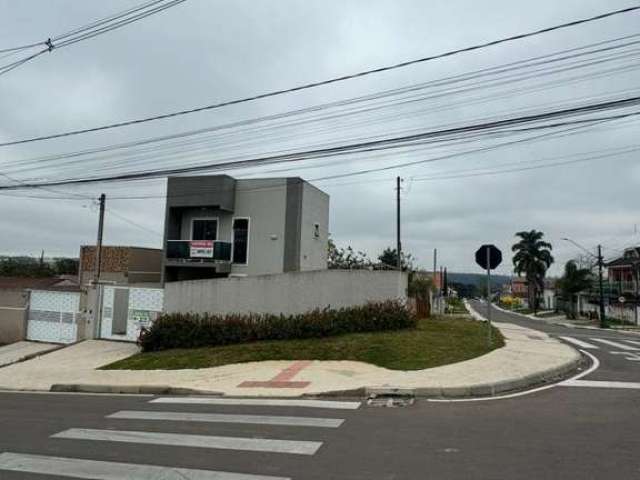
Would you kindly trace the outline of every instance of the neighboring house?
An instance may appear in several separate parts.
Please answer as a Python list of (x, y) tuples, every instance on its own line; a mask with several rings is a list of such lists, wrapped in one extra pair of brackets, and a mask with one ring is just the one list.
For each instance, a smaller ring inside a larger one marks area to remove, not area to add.
[[(159, 286), (161, 282), (163, 250), (159, 249), (127, 246), (102, 246), (101, 253), (101, 266), (100, 279), (101, 283), (111, 283), (119, 285)], [(96, 246), (80, 246), (79, 277), (80, 285), (86, 287), (92, 284), (95, 275), (96, 253)]]
[(165, 218), (163, 282), (199, 279), (318, 270), (327, 269), (329, 196), (317, 188), (298, 177), (237, 180), (225, 175), (187, 177), (169, 177), (167, 183), (167, 196)]
[(79, 291), (77, 278), (65, 275), (60, 277), (33, 278), (21, 277), (0, 277), (0, 344), (9, 343), (24, 340), (27, 336), (27, 323), (29, 294), (30, 290), (37, 290), (61, 292), (68, 291)]
[(522, 302), (523, 305), (528, 306), (528, 299), (529, 301), (528, 292), (528, 283), (526, 278), (520, 277), (515, 277), (511, 279), (509, 293), (512, 297), (519, 298)]
[(557, 306), (557, 298), (556, 279), (544, 279), (544, 289), (542, 293), (542, 307), (547, 310), (556, 310)]
[(616, 318), (632, 321), (637, 324), (639, 323), (640, 293), (640, 247), (631, 247), (625, 249), (622, 256), (606, 263), (608, 271), (608, 284), (605, 291), (609, 298), (608, 299), (610, 314)]

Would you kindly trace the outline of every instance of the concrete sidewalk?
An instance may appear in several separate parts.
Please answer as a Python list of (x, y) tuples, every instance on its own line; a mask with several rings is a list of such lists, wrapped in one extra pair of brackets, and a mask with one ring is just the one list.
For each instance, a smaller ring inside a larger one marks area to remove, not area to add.
[(60, 345), (27, 341), (21, 341), (2, 346), (0, 346), (0, 367), (2, 367), (13, 364), (37, 355), (41, 355), (54, 350), (61, 348)]
[(204, 393), (234, 396), (293, 396), (347, 393), (361, 395), (398, 389), (420, 396), (445, 397), (485, 396), (521, 389), (564, 376), (577, 368), (582, 358), (576, 350), (537, 331), (505, 323), (494, 325), (500, 329), (506, 340), (506, 346), (477, 358), (445, 366), (416, 371), (395, 371), (360, 362), (346, 361), (265, 361), (194, 370), (159, 370), (143, 371), (95, 370), (99, 367), (137, 353), (137, 348), (134, 344), (105, 341), (86, 341), (34, 359), (0, 369), (0, 390), (35, 390), (90, 391), (112, 393)]
[(561, 315), (550, 317), (539, 317), (532, 314), (525, 314), (512, 310), (508, 310), (493, 303), (493, 308), (494, 308), (503, 312), (520, 316), (527, 319), (543, 322), (554, 325), (577, 329), (598, 330), (613, 331), (623, 333), (636, 334), (636, 335), (640, 334), (640, 326), (634, 326), (622, 327), (616, 326), (610, 326), (605, 329), (597, 326), (597, 321), (573, 320), (568, 319), (565, 315)]

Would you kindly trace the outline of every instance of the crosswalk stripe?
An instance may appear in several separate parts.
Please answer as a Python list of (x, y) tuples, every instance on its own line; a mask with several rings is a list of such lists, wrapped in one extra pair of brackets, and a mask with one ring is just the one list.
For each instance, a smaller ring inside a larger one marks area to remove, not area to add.
[(141, 420), (173, 421), (194, 422), (227, 423), (253, 424), (313, 427), (338, 428), (344, 421), (343, 419), (327, 418), (256, 415), (216, 414), (183, 412), (133, 411), (120, 411), (108, 416), (107, 418)]
[(564, 382), (560, 383), (561, 386), (574, 387), (604, 388), (631, 389), (640, 389), (640, 382), (632, 382), (610, 381), (579, 380), (569, 380)]
[(624, 340), (628, 343), (629, 343), (640, 346), (640, 341), (628, 340)]
[(597, 338), (591, 338), (591, 340), (598, 342), (621, 349), (622, 350), (632, 351), (636, 351), (640, 350), (640, 348), (638, 347), (633, 347), (620, 343), (605, 339)]
[(290, 480), (290, 478), (215, 471), (166, 467), (79, 459), (26, 454), (20, 454), (7, 452), (0, 454), (0, 470), (75, 478), (98, 480), (148, 480), (153, 479), (160, 480)]
[(89, 429), (74, 428), (52, 435), (51, 438), (133, 443), (176, 446), (202, 448), (237, 450), (308, 455), (314, 455), (322, 444), (322, 442), (233, 437), (165, 433), (151, 432)]
[(572, 337), (562, 336), (558, 337), (566, 341), (582, 348), (589, 349), (599, 349), (599, 347), (597, 346)]
[(359, 408), (361, 402), (312, 400), (300, 399), (267, 399), (233, 398), (190, 397), (162, 397), (151, 400), (151, 403), (180, 404), (224, 405), (243, 406), (272, 406), (295, 407), (321, 408), (328, 409), (343, 409), (350, 410)]

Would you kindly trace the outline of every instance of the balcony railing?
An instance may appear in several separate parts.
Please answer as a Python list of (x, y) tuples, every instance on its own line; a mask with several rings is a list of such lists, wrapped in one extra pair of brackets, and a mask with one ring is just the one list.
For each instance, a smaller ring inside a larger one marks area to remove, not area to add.
[(189, 262), (231, 262), (231, 243), (222, 241), (181, 240), (168, 240), (166, 248), (166, 258), (170, 260)]

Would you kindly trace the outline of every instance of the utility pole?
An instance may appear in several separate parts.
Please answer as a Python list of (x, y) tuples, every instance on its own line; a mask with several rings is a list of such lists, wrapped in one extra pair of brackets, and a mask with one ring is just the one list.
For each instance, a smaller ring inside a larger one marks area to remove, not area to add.
[(95, 257), (94, 274), (95, 299), (94, 312), (93, 319), (94, 317), (94, 328), (99, 329), (98, 321), (101, 321), (99, 313), (100, 312), (101, 300), (100, 289), (99, 285), (101, 270), (102, 244), (103, 239), (104, 219), (106, 195), (104, 193), (99, 196), (99, 218), (97, 238)]
[(491, 270), (490, 265), (491, 253), (490, 248), (491, 247), (487, 246), (486, 251), (487, 278), (487, 313), (488, 335), (488, 344), (490, 348), (492, 344), (492, 314), (491, 291)]
[(433, 282), (434, 286), (436, 282), (436, 278), (437, 260), (437, 248), (434, 248), (433, 259)]
[(447, 297), (448, 297), (448, 282), (447, 267), (445, 267), (444, 270), (444, 277), (443, 281), (444, 291), (444, 296)]
[(604, 298), (603, 275), (603, 261), (602, 250), (601, 245), (598, 245), (598, 254), (597, 258), (598, 264), (599, 288), (600, 306), (600, 327), (603, 328), (607, 328), (607, 327)]
[(397, 233), (396, 231), (397, 239), (397, 246), (396, 250), (397, 254), (397, 266), (398, 270), (402, 270), (401, 245), (401, 236), (400, 213), (400, 194), (401, 182), (402, 180), (400, 176), (397, 176), (396, 183), (396, 192), (397, 214)]
[(104, 219), (105, 207), (106, 195), (102, 193), (99, 198), (99, 218), (97, 239), (95, 260), (94, 283), (98, 283), (100, 278), (101, 268), (101, 263), (102, 243), (103, 237)]

